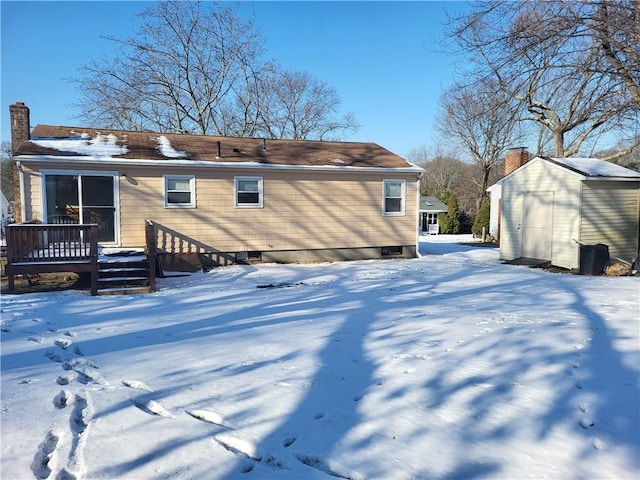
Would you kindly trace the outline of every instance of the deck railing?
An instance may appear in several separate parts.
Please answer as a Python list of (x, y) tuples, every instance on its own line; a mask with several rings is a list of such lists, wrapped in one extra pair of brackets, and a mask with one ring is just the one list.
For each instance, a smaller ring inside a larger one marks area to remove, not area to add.
[(98, 224), (59, 224), (21, 223), (8, 225), (6, 230), (7, 260), (6, 270), (8, 277), (10, 290), (14, 290), (14, 275), (22, 273), (30, 274), (50, 271), (91, 272), (91, 292), (94, 296), (97, 291), (98, 261)]
[(97, 224), (39, 224), (35, 223), (25, 224), (14, 224), (7, 226), (6, 238), (7, 248), (7, 263), (28, 263), (66, 261), (89, 261), (94, 257), (98, 257)]

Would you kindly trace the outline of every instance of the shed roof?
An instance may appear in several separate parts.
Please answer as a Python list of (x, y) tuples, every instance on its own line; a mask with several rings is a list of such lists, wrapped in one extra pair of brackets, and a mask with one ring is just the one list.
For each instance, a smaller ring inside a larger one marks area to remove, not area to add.
[(420, 200), (420, 211), (437, 213), (444, 212), (448, 212), (448, 206), (433, 196), (422, 196)]
[(486, 190), (491, 191), (496, 189), (506, 180), (524, 170), (537, 161), (548, 162), (581, 177), (585, 180), (607, 180), (636, 181), (640, 181), (640, 172), (638, 172), (604, 160), (592, 158), (580, 158), (540, 157), (535, 157), (520, 167), (500, 179)]
[(575, 158), (571, 157), (567, 158), (551, 157), (547, 158), (543, 157), (547, 160), (558, 165), (588, 177), (607, 177), (630, 178), (640, 178), (640, 173), (610, 162), (604, 160), (593, 158)]
[(41, 125), (37, 125), (32, 132), (30, 141), (22, 143), (17, 149), (16, 155), (68, 157), (73, 158), (149, 160), (170, 162), (177, 160), (205, 163), (279, 165), (326, 167), (341, 167), (423, 170), (404, 159), (375, 143), (248, 138), (162, 133)]

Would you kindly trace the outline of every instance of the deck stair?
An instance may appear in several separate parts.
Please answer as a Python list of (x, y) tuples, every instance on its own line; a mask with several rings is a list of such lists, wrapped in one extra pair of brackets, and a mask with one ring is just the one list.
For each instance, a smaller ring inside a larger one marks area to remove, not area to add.
[(147, 293), (152, 291), (150, 276), (150, 264), (146, 255), (115, 255), (113, 256), (101, 256), (98, 261), (98, 295), (112, 295), (142, 293)]

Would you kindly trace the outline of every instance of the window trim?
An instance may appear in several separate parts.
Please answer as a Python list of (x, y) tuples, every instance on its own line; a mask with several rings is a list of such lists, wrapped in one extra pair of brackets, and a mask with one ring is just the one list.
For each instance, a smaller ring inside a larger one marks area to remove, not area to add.
[[(405, 216), (406, 194), (406, 180), (400, 179), (384, 179), (382, 185), (382, 212), (383, 216)], [(401, 190), (401, 197), (386, 197), (386, 186), (391, 183), (400, 184)], [(400, 198), (401, 202), (401, 208), (399, 212), (394, 211), (390, 212), (386, 210), (386, 202), (387, 198)]]
[[(195, 175), (163, 175), (163, 185), (164, 207), (167, 208), (196, 208), (196, 188)], [(169, 191), (168, 186), (168, 182), (173, 179), (184, 180), (189, 180), (190, 203), (170, 203), (168, 200), (168, 195)]]
[(101, 176), (113, 178), (114, 198), (113, 204), (114, 212), (114, 240), (109, 242), (103, 241), (99, 241), (100, 245), (115, 246), (120, 245), (120, 180), (118, 171), (101, 170), (63, 169), (43, 169), (39, 171), (41, 177), (40, 194), (43, 202), (40, 213), (44, 222), (51, 213), (47, 208), (47, 196), (46, 177), (50, 175), (57, 175), (76, 176), (80, 177), (78, 186), (79, 192), (79, 207), (82, 211), (84, 205), (81, 190), (82, 176)]
[[(257, 176), (235, 176), (234, 179), (234, 202), (236, 208), (263, 208), (263, 177)], [(238, 185), (240, 181), (257, 181), (258, 187), (258, 203), (239, 203), (238, 198), (239, 193), (243, 193), (238, 189)]]

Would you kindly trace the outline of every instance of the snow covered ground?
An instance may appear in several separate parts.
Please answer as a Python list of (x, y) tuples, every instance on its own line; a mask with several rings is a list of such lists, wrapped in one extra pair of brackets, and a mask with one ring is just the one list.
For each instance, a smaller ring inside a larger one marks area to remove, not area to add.
[(77, 291), (2, 296), (1, 461), (3, 479), (49, 478), (210, 479), (311, 479), (638, 478), (640, 471), (640, 279), (636, 277), (598, 277), (561, 274), (500, 263), (497, 249), (457, 244), (461, 237), (422, 237), (421, 258), (409, 260), (362, 261), (329, 264), (234, 266), (184, 277), (159, 279), (156, 294), (92, 297)]

